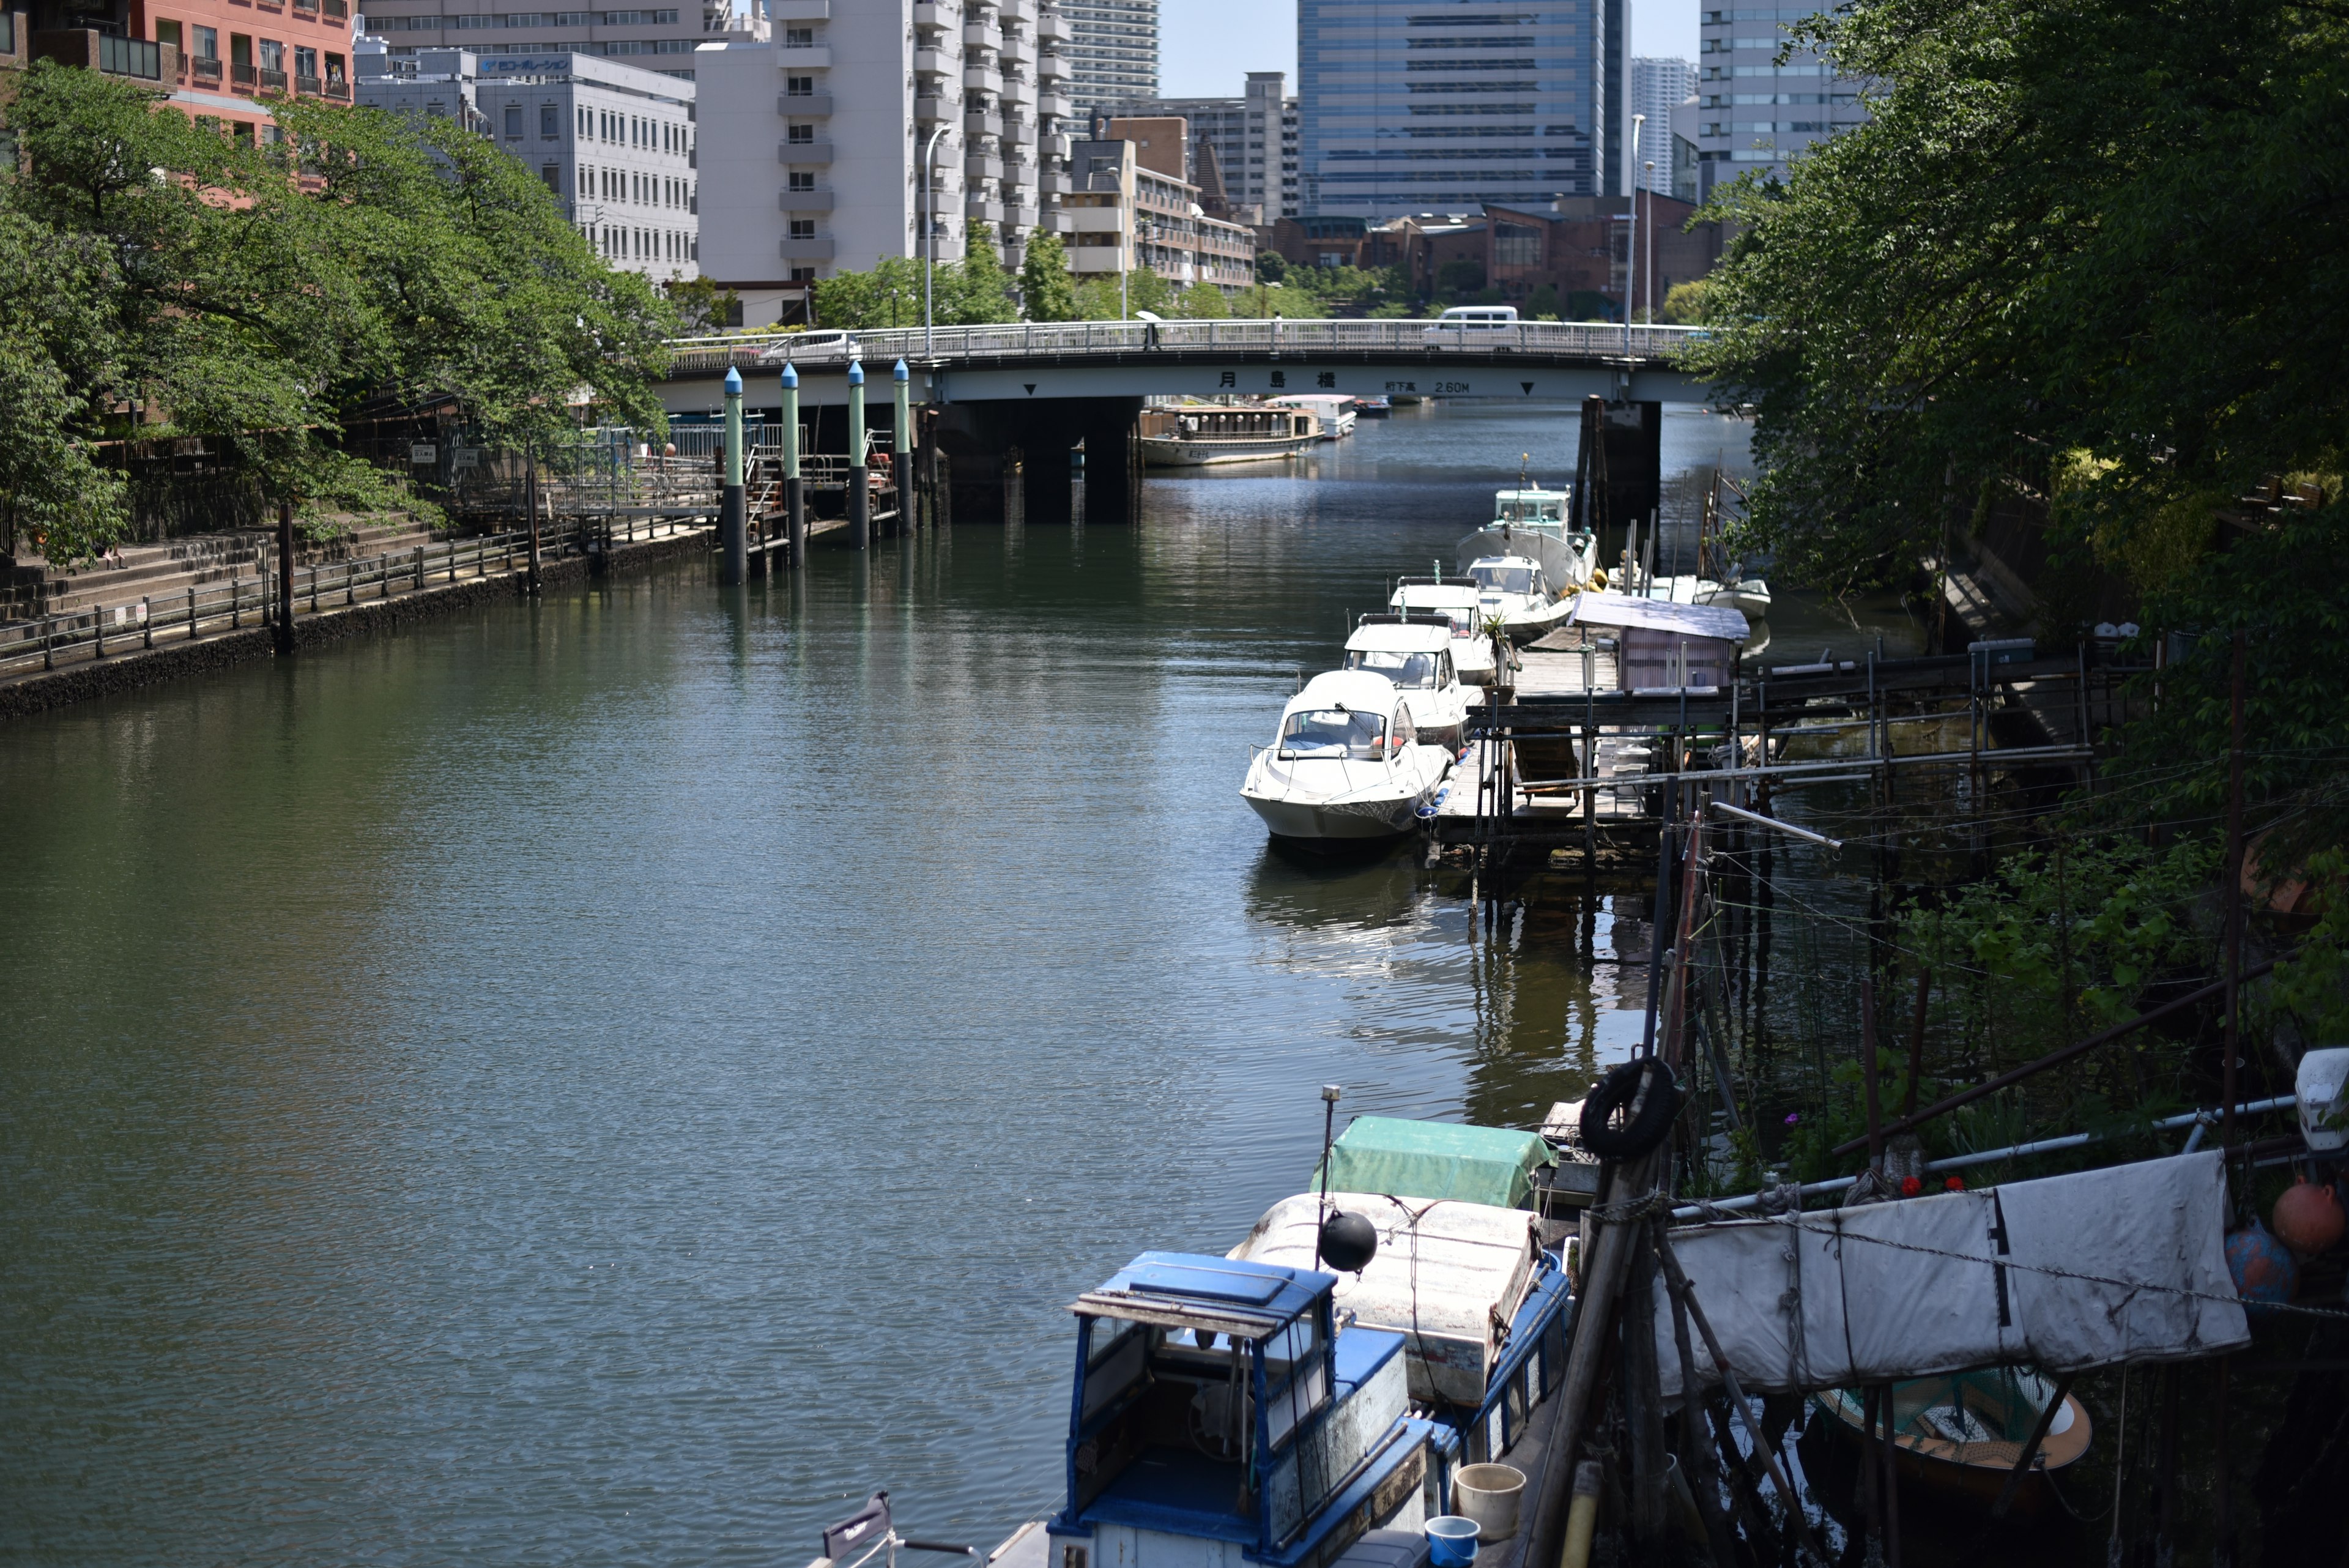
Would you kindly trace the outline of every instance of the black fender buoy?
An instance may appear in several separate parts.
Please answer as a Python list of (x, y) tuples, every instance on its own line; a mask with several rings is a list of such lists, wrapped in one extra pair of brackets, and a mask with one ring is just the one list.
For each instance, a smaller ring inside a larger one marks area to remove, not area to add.
[(1359, 1272), (1376, 1256), (1379, 1240), (1374, 1225), (1363, 1216), (1340, 1210), (1329, 1216), (1319, 1228), (1319, 1254), (1323, 1262), (1342, 1272)]
[(1616, 1065), (1592, 1090), (1583, 1106), (1580, 1127), (1582, 1146), (1603, 1159), (1620, 1160), (1637, 1158), (1653, 1149), (1665, 1138), (1684, 1098), (1671, 1069), (1660, 1059), (1651, 1057)]

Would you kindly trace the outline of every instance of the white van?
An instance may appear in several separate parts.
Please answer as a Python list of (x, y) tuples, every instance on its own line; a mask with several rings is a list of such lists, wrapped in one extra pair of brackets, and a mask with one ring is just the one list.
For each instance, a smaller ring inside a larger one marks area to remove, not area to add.
[(1514, 330), (1519, 324), (1516, 307), (1510, 306), (1457, 306), (1446, 308), (1436, 321), (1424, 329), (1423, 336), (1433, 338), (1458, 337), (1467, 334)]

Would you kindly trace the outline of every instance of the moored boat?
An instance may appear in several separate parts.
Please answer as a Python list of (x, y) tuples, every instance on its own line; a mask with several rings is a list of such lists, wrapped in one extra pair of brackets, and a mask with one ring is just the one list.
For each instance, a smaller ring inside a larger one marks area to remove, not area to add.
[[(1894, 1382), (1891, 1386), (1896, 1467), (1903, 1480), (1965, 1502), (1991, 1504), (1998, 1500), (2033, 1430), (2059, 1394), (2052, 1381), (2026, 1366), (1996, 1368)], [(2088, 1448), (2093, 1429), (2088, 1414), (2075, 1397), (2063, 1392), (2029, 1476), (2011, 1505), (2019, 1511), (2034, 1512), (2056, 1501), (2044, 1478), (2077, 1460)], [(1816, 1396), (1813, 1403), (1827, 1419), (1826, 1431), (1857, 1445), (1865, 1430), (1865, 1390), (1838, 1388)]]
[(1460, 743), (1468, 707), (1484, 700), (1481, 690), (1462, 685), (1454, 663), (1454, 639), (1449, 622), (1440, 619), (1409, 621), (1384, 618), (1358, 625), (1346, 642), (1344, 669), (1381, 675), (1407, 694), (1421, 741), (1455, 749)]
[(1144, 409), (1140, 418), (1139, 439), (1145, 467), (1175, 468), (1238, 462), (1280, 461), (1303, 452), (1321, 440), (1319, 417), (1309, 410), (1282, 407), (1186, 404)]
[(1256, 753), (1240, 789), (1274, 836), (1309, 847), (1333, 848), (1392, 839), (1413, 828), (1420, 809), (1432, 804), (1454, 761), (1449, 748), (1421, 742), (1410, 697), (1381, 675), (1350, 669), (1316, 675), (1285, 707), (1275, 741)]
[(1463, 680), (1472, 685), (1489, 685), (1495, 667), (1492, 639), (1484, 629), (1478, 587), (1474, 578), (1444, 576), (1439, 573), (1428, 577), (1401, 577), (1390, 597), (1390, 608), (1399, 619), (1441, 618), (1450, 626), (1454, 639), (1454, 663)]

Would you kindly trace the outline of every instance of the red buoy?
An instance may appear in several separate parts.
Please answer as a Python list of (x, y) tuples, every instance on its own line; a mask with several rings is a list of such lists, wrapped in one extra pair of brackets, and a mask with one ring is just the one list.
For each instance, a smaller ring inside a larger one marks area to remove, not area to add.
[(2276, 1200), (2271, 1214), (2271, 1232), (2302, 1256), (2311, 1256), (2328, 1251), (2343, 1238), (2345, 1215), (2332, 1186), (2311, 1184), (2303, 1175)]

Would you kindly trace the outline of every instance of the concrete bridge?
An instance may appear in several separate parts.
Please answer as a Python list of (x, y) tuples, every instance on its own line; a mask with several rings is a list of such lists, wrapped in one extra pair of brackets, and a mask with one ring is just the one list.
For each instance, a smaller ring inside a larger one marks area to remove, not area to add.
[[(900, 358), (910, 367), (919, 446), (947, 458), (952, 510), (971, 520), (995, 514), (1009, 494), (1039, 521), (1066, 514), (1073, 450), (1082, 446), (1087, 514), (1105, 520), (1128, 516), (1139, 464), (1133, 430), (1146, 398), (1335, 393), (1362, 396), (1469, 397), (1568, 406), (1595, 396), (1614, 402), (1707, 402), (1708, 389), (1677, 363), (1699, 328), (1521, 322), (1499, 327), (1421, 320), (1187, 321), (1040, 323), (678, 339), (661, 396), (672, 417), (719, 416), (727, 370), (742, 373), (747, 414), (779, 421), (782, 367), (797, 369), (802, 418), (815, 452), (846, 452), (847, 367), (860, 361), (878, 389)], [(885, 426), (885, 393), (873, 397), (868, 419)]]

